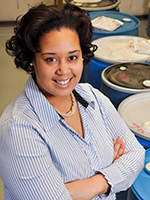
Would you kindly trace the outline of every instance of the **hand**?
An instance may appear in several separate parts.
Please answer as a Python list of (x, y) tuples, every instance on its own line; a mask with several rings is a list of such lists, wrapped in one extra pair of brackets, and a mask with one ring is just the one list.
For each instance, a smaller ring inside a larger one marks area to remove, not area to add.
[(124, 140), (123, 142), (123, 139), (120, 135), (117, 139), (113, 139), (114, 147), (114, 153), (113, 162), (123, 155), (127, 153), (126, 152), (125, 148), (126, 144)]
[(103, 174), (99, 173), (100, 174), (97, 174), (92, 177), (85, 179), (72, 181), (72, 182), (65, 183), (65, 185), (68, 190), (70, 194), (73, 199), (74, 200), (90, 200), (94, 198), (95, 196), (106, 193), (108, 191), (109, 185)]

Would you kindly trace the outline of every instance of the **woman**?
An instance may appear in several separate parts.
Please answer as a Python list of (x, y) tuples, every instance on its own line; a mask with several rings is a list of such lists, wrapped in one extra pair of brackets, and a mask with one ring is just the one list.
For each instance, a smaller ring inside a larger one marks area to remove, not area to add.
[(6, 47), (9, 54), (15, 57), (15, 63), (17, 67), (27, 71), (30, 75), (24, 90), (5, 110), (0, 120), (0, 174), (4, 183), (4, 199), (81, 199), (115, 199), (115, 193), (128, 188), (134, 181), (143, 167), (144, 159), (144, 149), (137, 141), (118, 114), (114, 107), (105, 96), (88, 84), (79, 84), (83, 68), (83, 63), (88, 63), (93, 57), (96, 46), (91, 44), (92, 38), (92, 26), (87, 13), (75, 6), (68, 4), (58, 8), (42, 5), (30, 9), (22, 18), (15, 30), (15, 34), (7, 43)]

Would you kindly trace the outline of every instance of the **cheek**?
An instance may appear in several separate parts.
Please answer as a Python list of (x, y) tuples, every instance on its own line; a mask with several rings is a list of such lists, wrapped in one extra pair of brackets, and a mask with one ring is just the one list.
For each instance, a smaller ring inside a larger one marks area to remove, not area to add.
[(78, 66), (78, 68), (77, 66), (75, 70), (77, 75), (81, 75), (83, 70), (83, 63), (80, 63)]
[(51, 77), (53, 77), (51, 76), (55, 73), (54, 70), (47, 66), (43, 65), (42, 66), (38, 67), (40, 66), (36, 66), (35, 69), (36, 76), (43, 79), (47, 79)]
[(42, 77), (47, 77), (49, 68), (48, 67), (44, 61), (37, 56), (35, 58), (34, 69), (37, 77), (41, 78)]

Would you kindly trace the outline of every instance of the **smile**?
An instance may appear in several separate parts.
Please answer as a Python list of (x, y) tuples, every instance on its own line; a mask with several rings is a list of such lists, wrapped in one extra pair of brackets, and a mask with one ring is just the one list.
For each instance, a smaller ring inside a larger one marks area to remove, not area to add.
[(64, 81), (61, 81), (55, 80), (58, 84), (65, 85), (72, 79), (68, 79)]

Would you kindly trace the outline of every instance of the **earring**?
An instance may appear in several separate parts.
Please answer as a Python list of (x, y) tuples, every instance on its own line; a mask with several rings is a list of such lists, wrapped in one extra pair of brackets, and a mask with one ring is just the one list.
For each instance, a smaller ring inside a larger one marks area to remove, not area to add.
[(33, 66), (33, 63), (30, 63), (30, 66)]

